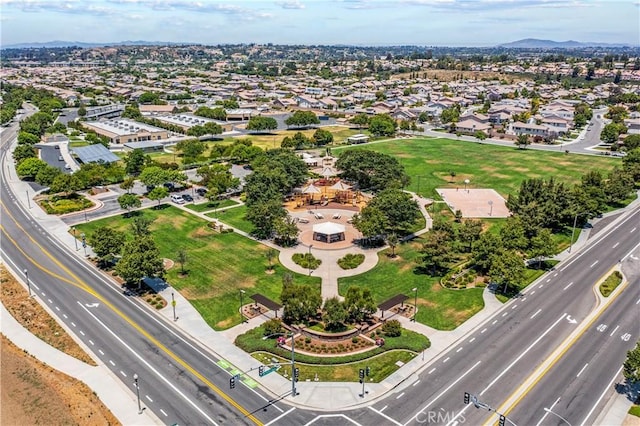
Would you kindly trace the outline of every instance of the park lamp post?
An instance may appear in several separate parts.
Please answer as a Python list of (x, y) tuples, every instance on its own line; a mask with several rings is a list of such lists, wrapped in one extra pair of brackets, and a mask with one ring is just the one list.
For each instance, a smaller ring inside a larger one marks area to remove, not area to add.
[(308, 274), (310, 277), (312, 272), (311, 263), (311, 250), (313, 246), (312, 244), (309, 245), (308, 262), (308, 266), (309, 270)]
[(467, 186), (470, 182), (469, 179), (465, 179), (464, 182), (464, 190), (468, 192), (467, 187)]
[(416, 322), (417, 309), (417, 294), (418, 288), (416, 287), (411, 290), (414, 292), (414, 311), (412, 321), (415, 322)]
[(571, 424), (568, 420), (551, 410), (550, 408), (544, 407), (543, 409), (545, 412), (550, 413), (556, 416), (562, 420), (567, 423), (567, 425), (571, 426)]
[(28, 288), (29, 297), (32, 297), (32, 295), (29, 278), (28, 275), (28, 270), (26, 267), (23, 271), (25, 276), (25, 278)]
[(138, 414), (142, 414), (143, 410), (142, 409), (140, 400), (139, 383), (139, 376), (135, 372), (133, 376), (134, 381), (134, 385), (136, 389), (137, 398), (138, 410)]
[(265, 336), (261, 339), (265, 340), (271, 337), (278, 336), (291, 336), (291, 367), (292, 397), (298, 395), (296, 387), (297, 376), (296, 372), (295, 363), (295, 335), (294, 331), (289, 333), (276, 333)]
[(240, 311), (241, 319), (242, 323), (246, 323), (245, 318), (243, 314), (243, 295), (245, 294), (245, 290), (240, 289)]

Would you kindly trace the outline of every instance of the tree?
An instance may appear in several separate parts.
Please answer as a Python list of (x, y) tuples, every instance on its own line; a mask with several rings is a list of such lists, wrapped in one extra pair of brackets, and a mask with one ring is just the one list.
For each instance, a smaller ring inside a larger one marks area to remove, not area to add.
[(297, 238), (299, 233), (299, 229), (295, 221), (290, 216), (286, 216), (280, 218), (280, 217), (275, 220), (273, 225), (274, 229), (275, 237), (276, 242), (282, 246), (292, 246), (297, 242)]
[(312, 125), (316, 125), (320, 123), (319, 119), (313, 111), (307, 111), (297, 110), (289, 117), (285, 121), (286, 126), (301, 127), (308, 127)]
[(16, 170), (18, 176), (22, 179), (34, 179), (40, 170), (48, 166), (47, 163), (38, 158), (32, 157), (25, 159), (17, 165)]
[(278, 220), (285, 218), (287, 214), (285, 209), (283, 208), (280, 200), (268, 200), (268, 201), (253, 203), (247, 206), (246, 219), (251, 222), (254, 227), (252, 234), (259, 239), (264, 239), (272, 237), (275, 232)]
[(141, 149), (135, 149), (126, 156), (124, 161), (126, 165), (125, 170), (127, 174), (131, 175), (136, 176), (141, 173), (147, 160), (143, 150)]
[(269, 266), (268, 268), (270, 271), (273, 270), (273, 261), (278, 255), (278, 251), (272, 248), (268, 248), (265, 254), (265, 256), (269, 262)]
[(118, 197), (117, 201), (122, 209), (127, 211), (127, 216), (132, 208), (139, 208), (141, 205), (141, 201), (135, 194), (127, 193)]
[(326, 130), (322, 129), (318, 129), (314, 132), (313, 136), (313, 140), (315, 145), (318, 146), (324, 146), (328, 144), (333, 143), (334, 139), (333, 134), (330, 132)]
[(62, 192), (68, 195), (74, 192), (79, 190), (83, 187), (82, 183), (76, 174), (69, 174), (59, 173), (53, 180), (50, 185), (50, 192), (54, 193), (58, 193)]
[(397, 124), (395, 120), (388, 114), (378, 114), (371, 118), (369, 125), (369, 129), (373, 135), (378, 136), (391, 136), (395, 134), (397, 128)]
[(392, 233), (387, 236), (387, 243), (390, 247), (392, 250), (391, 257), (394, 258), (396, 257), (395, 249), (399, 243), (399, 239), (397, 235), (398, 234)]
[(197, 161), (198, 157), (205, 152), (206, 146), (203, 142), (197, 139), (188, 139), (186, 140), (182, 140), (176, 144), (176, 149), (182, 152), (183, 157), (183, 161), (186, 165)]
[(230, 189), (238, 187), (240, 183), (239, 179), (234, 177), (231, 173), (231, 165), (218, 163), (210, 166), (203, 166), (197, 169), (197, 174), (201, 179), (201, 185), (205, 186), (210, 192), (214, 192), (215, 197), (220, 194), (223, 194)]
[(401, 336), (402, 332), (402, 326), (399, 320), (390, 320), (385, 322), (382, 327), (382, 330), (386, 336), (391, 337), (397, 337)]
[(483, 273), (487, 273), (490, 270), (496, 255), (498, 255), (503, 252), (502, 242), (498, 236), (492, 233), (486, 232), (479, 237), (478, 244), (473, 246), (472, 253), (473, 263), (478, 270)]
[(460, 238), (463, 242), (468, 242), (468, 250), (470, 253), (473, 249), (473, 242), (477, 240), (481, 236), (483, 226), (481, 221), (477, 220), (465, 220), (459, 230), (459, 234)]
[(625, 125), (621, 123), (612, 122), (604, 126), (601, 132), (600, 137), (601, 140), (606, 143), (613, 143), (617, 142), (620, 134), (624, 133), (628, 130)]
[(443, 109), (440, 115), (440, 120), (444, 123), (458, 123), (460, 116), (460, 106), (457, 104), (449, 108)]
[(367, 114), (363, 113), (357, 113), (349, 122), (355, 125), (359, 128), (366, 128), (369, 124), (369, 117)]
[(87, 110), (85, 106), (83, 105), (81, 105), (77, 112), (78, 116), (83, 117), (85, 117), (87, 113)]
[(150, 227), (154, 220), (144, 216), (135, 216), (130, 224), (131, 230), (135, 237), (142, 237), (150, 235)]
[(482, 141), (488, 138), (485, 132), (481, 131), (476, 131), (474, 135), (474, 137)]
[(324, 313), (323, 317), (325, 324), (325, 328), (329, 330), (333, 330), (341, 328), (348, 317), (348, 314), (343, 303), (339, 299), (335, 296), (326, 300), (325, 301), (323, 309)]
[(353, 225), (363, 236), (366, 239), (370, 241), (374, 238), (379, 237), (384, 234), (388, 226), (387, 217), (381, 210), (375, 207), (367, 206), (358, 214), (355, 214), (352, 219)]
[(529, 136), (525, 134), (519, 134), (517, 137), (515, 144), (517, 145), (519, 149), (526, 149), (527, 145), (530, 145)]
[(54, 180), (58, 175), (62, 174), (62, 171), (56, 167), (51, 166), (47, 165), (46, 167), (42, 167), (38, 172), (35, 177), (35, 181), (39, 184), (45, 186), (50, 186)]
[(432, 230), (424, 235), (424, 242), (420, 250), (421, 258), (420, 256), (419, 261), (425, 269), (430, 270), (431, 275), (435, 276), (440, 272), (445, 270), (452, 258), (451, 238), (447, 232), (443, 231), (436, 231)]
[(292, 283), (290, 274), (286, 280), (283, 275), (283, 287), (280, 298), (284, 307), (283, 320), (289, 324), (298, 323), (306, 321), (311, 317), (315, 317), (322, 304), (322, 299), (318, 291), (313, 291), (304, 285), (299, 285)]
[[(640, 134), (631, 134), (627, 136), (626, 136), (623, 142), (621, 149), (626, 152), (633, 150), (637, 148), (640, 148)], [(15, 150), (14, 152), (14, 159), (15, 157)]]
[(276, 318), (272, 318), (264, 323), (263, 324), (262, 326), (264, 331), (264, 336), (272, 336), (278, 334), (279, 334), (282, 329), (282, 325), (280, 320)]
[(226, 113), (225, 109), (220, 107), (214, 108), (210, 108), (206, 106), (200, 106), (194, 113), (194, 115), (221, 121), (226, 121)]
[(385, 234), (390, 232), (405, 235), (410, 232), (416, 221), (421, 215), (417, 202), (409, 194), (398, 189), (385, 189), (376, 195), (363, 210), (370, 208), (377, 209), (384, 214), (386, 226), (384, 230)]
[(252, 116), (247, 124), (246, 129), (250, 131), (261, 132), (269, 131), (277, 129), (277, 121), (272, 117)]
[(147, 197), (151, 200), (157, 201), (158, 203), (158, 207), (160, 206), (161, 202), (161, 200), (165, 198), (169, 195), (169, 191), (166, 187), (162, 186), (158, 186), (154, 188), (147, 194)]
[(106, 226), (103, 226), (98, 228), (88, 236), (87, 242), (92, 248), (94, 252), (98, 257), (103, 259), (109, 256), (116, 256), (121, 253), (125, 239), (125, 234), (122, 232)]
[(517, 289), (525, 282), (525, 265), (519, 253), (513, 250), (506, 250), (500, 254), (496, 254), (489, 271), (489, 275), (492, 281), (500, 285), (504, 283), (503, 294), (507, 293), (508, 288)]
[(130, 194), (130, 190), (134, 187), (135, 183), (135, 179), (131, 177), (129, 178), (127, 178), (118, 186), (122, 189), (126, 190), (128, 194), (129, 192)]
[(13, 157), (17, 164), (18, 163), (27, 158), (35, 158), (37, 157), (35, 149), (31, 145), (23, 144), (21, 145), (17, 145), (13, 152)]
[(180, 265), (181, 269), (180, 272), (183, 276), (185, 274), (184, 265), (187, 262), (188, 258), (186, 250), (182, 248), (179, 248), (176, 254), (176, 261), (181, 264)]
[(28, 132), (22, 131), (18, 133), (18, 144), (25, 145), (32, 145), (36, 144), (40, 142), (40, 137), (34, 134)]
[(165, 169), (158, 166), (151, 166), (145, 168), (139, 176), (139, 178), (145, 185), (149, 186), (153, 185), (154, 186), (162, 185), (169, 182), (182, 182), (187, 178), (181, 171)]
[(410, 180), (403, 167), (396, 158), (379, 152), (367, 150), (354, 149), (350, 149), (343, 152), (336, 163), (336, 168), (342, 170), (341, 176), (345, 179), (353, 181), (362, 189), (367, 189), (377, 193), (387, 188), (401, 188), (407, 186)]
[(131, 284), (138, 283), (145, 277), (151, 277), (162, 276), (164, 271), (163, 264), (163, 260), (160, 256), (160, 253), (153, 239), (149, 236), (145, 236), (132, 239), (123, 245), (122, 256), (116, 266), (115, 271), (126, 283)]
[(357, 323), (363, 321), (375, 313), (377, 309), (370, 290), (367, 288), (362, 289), (359, 287), (351, 285), (353, 286), (348, 287), (347, 292), (345, 296), (344, 305), (350, 320)]
[(627, 352), (627, 356), (623, 364), (623, 374), (625, 378), (632, 384), (640, 382), (640, 341), (636, 343), (635, 348)]
[(555, 245), (553, 239), (552, 232), (548, 229), (544, 228), (538, 232), (536, 236), (531, 239), (530, 245), (529, 256), (534, 259), (537, 259), (538, 263), (538, 269), (541, 269), (542, 259), (545, 257), (552, 256), (555, 252)]

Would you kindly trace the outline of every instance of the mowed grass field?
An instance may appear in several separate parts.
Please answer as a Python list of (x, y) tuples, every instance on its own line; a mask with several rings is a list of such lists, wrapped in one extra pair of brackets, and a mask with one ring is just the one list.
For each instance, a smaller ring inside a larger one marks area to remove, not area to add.
[[(139, 214), (154, 220), (151, 229), (153, 237), (159, 248), (162, 257), (174, 260), (179, 249), (185, 249), (188, 259), (184, 266), (188, 273), (184, 276), (180, 276), (180, 265), (176, 262), (175, 266), (166, 272), (166, 280), (193, 304), (210, 326), (218, 330), (225, 329), (240, 323), (239, 310), (240, 303), (239, 290), (243, 289), (247, 292), (244, 302), (250, 303), (249, 295), (260, 293), (279, 302), (283, 274), (288, 271), (274, 259), (275, 273), (271, 275), (267, 274), (268, 261), (265, 255), (268, 247), (235, 233), (221, 234), (210, 229), (205, 221), (179, 209), (170, 206), (162, 209), (144, 209)], [(127, 232), (131, 239), (130, 228), (131, 218), (116, 216), (76, 226), (79, 231), (91, 235), (98, 227), (107, 226)], [(320, 282), (319, 278), (289, 272), (293, 275), (295, 283), (307, 284), (312, 291), (320, 292)], [(178, 315), (181, 307), (177, 306)]]
[[(493, 188), (504, 197), (517, 192), (522, 181), (528, 178), (548, 178), (553, 177), (568, 184), (578, 183), (583, 174), (591, 170), (609, 171), (621, 163), (620, 159), (601, 156), (591, 156), (560, 153), (529, 149), (523, 150), (517, 148), (475, 143), (443, 138), (415, 138), (360, 145), (353, 149), (366, 149), (381, 152), (397, 158), (404, 167), (411, 180), (408, 190), (415, 192), (419, 189), (419, 194), (428, 197), (437, 197), (436, 188), (463, 187), (465, 179), (469, 179), (469, 188)], [(346, 147), (332, 148), (333, 153), (339, 155)], [(455, 172), (455, 178), (451, 178), (450, 171)]]

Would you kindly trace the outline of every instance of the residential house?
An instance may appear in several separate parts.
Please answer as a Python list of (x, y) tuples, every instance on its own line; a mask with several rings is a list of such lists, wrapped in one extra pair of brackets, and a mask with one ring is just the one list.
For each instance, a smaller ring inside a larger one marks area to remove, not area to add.
[(516, 122), (511, 125), (511, 130), (514, 134), (518, 135), (523, 134), (534, 136), (539, 136), (546, 137), (550, 132), (548, 127), (543, 125), (539, 125), (532, 123), (528, 123)]

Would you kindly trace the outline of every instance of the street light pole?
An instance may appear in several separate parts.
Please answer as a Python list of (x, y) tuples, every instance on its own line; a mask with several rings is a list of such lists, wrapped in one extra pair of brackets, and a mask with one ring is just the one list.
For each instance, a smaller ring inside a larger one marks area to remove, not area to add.
[(313, 246), (311, 243), (309, 246), (308, 266), (309, 270), (308, 276), (309, 275), (310, 277), (312, 272), (311, 263), (311, 250)]
[(78, 251), (77, 239), (76, 234), (76, 228), (74, 227), (72, 227), (72, 230), (74, 238), (75, 250)]
[(28, 275), (28, 271), (26, 268), (23, 270), (25, 277), (28, 288), (29, 297), (32, 297), (32, 295), (29, 278)]
[(136, 389), (137, 397), (138, 410), (138, 414), (142, 414), (143, 411), (142, 410), (140, 399), (139, 384), (139, 377), (136, 372), (133, 376), (134, 381), (134, 385)]
[(174, 293), (172, 291), (171, 295), (172, 299), (173, 317), (174, 322), (175, 321), (177, 320), (176, 313), (176, 302), (174, 297)]
[(242, 308), (243, 310), (243, 296), (245, 292), (244, 290), (240, 289), (240, 312), (242, 324), (246, 322), (243, 313)]
[(415, 298), (414, 296), (414, 312), (412, 320), (414, 322), (416, 322), (417, 308), (417, 292), (418, 288), (416, 287), (411, 290), (414, 291)]
[(292, 397), (295, 397), (297, 394), (296, 384), (295, 365), (295, 334), (293, 331), (291, 334), (291, 357), (292, 361), (291, 365), (292, 365), (291, 369), (292, 391)]
[(550, 413), (556, 416), (565, 422), (570, 426), (571, 426), (571, 423), (563, 417), (556, 413), (550, 409), (546, 407), (544, 407), (543, 410), (548, 413)]

